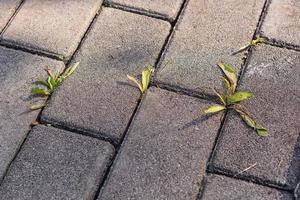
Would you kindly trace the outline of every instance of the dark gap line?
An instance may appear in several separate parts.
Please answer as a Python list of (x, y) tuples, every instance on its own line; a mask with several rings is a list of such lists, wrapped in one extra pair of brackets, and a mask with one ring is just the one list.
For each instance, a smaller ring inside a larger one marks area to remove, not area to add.
[(7, 175), (10, 168), (12, 164), (17, 157), (17, 156), (21, 150), (24, 144), (27, 139), (28, 136), (31, 131), (32, 128), (30, 126), (30, 128), (25, 135), (23, 139), (20, 143), (18, 148), (17, 148), (13, 157), (10, 162), (6, 168), (4, 173), (2, 178), (1, 176), (0, 179), (0, 188), (4, 180)]
[[(229, 114), (226, 110), (222, 121), (219, 128), (217, 135), (215, 139), (214, 144), (207, 163), (206, 172), (208, 172), (214, 168), (213, 163), (214, 158), (216, 153), (217, 153), (218, 147), (223, 135), (223, 129), (225, 128), (226, 120), (228, 120), (228, 118)], [(246, 70), (249, 63), (252, 57), (252, 47), (250, 47), (246, 52), (242, 58), (243, 62), (242, 61), (241, 67), (238, 74), (237, 88), (238, 90), (238, 88)], [(265, 0), (265, 2), (263, 8), (259, 17), (259, 19), (252, 37), (252, 39), (255, 39), (260, 30), (262, 26), (262, 21), (263, 21), (267, 11), (267, 9), (269, 5), (269, 0)], [(200, 191), (199, 198), (202, 197), (204, 191)]]
[(2, 36), (5, 31), (11, 23), (15, 17), (16, 16), (23, 5), (25, 1), (26, 0), (22, 0), (15, 10), (15, 11), (12, 16), (11, 16), (6, 24), (0, 33), (0, 41), (2, 38)]
[(250, 182), (254, 183), (255, 184), (272, 188), (279, 190), (285, 191), (291, 193), (295, 190), (294, 189), (287, 185), (279, 184), (279, 183), (268, 180), (265, 180), (259, 177), (250, 175), (244, 175), (235, 173), (230, 170), (226, 169), (223, 169), (219, 167), (211, 167), (207, 172), (207, 174), (213, 174), (220, 175), (234, 179), (239, 180)]
[(110, 3), (105, 1), (104, 4), (104, 6), (108, 8), (112, 8), (132, 13), (149, 17), (161, 20), (167, 21), (171, 23), (173, 22), (173, 20), (167, 16), (157, 12), (152, 11), (148, 11), (141, 8), (135, 8), (130, 6), (124, 5), (117, 3)]
[(93, 27), (103, 8), (103, 4), (102, 4), (93, 18), (90, 23), (88, 27), (85, 32), (76, 48), (76, 49), (72, 55), (67, 59), (65, 61), (66, 68), (67, 68), (74, 58), (78, 53), (87, 37)]
[(98, 189), (94, 198), (94, 200), (98, 200), (97, 199), (100, 194), (101, 190), (107, 182), (109, 177), (112, 172), (113, 166), (116, 164), (117, 160), (118, 155), (119, 157), (119, 152), (129, 134), (130, 129), (133, 125), (134, 124), (134, 120), (137, 116), (139, 111), (142, 106), (143, 102), (143, 100), (147, 94), (147, 92), (146, 92), (137, 103), (137, 104), (133, 112), (127, 125), (123, 135), (122, 136), (119, 143), (115, 148), (115, 153), (112, 158), (110, 163), (103, 177), (103, 178), (98, 187)]
[[(98, 200), (97, 199), (100, 194), (102, 189), (105, 185), (107, 182), (109, 178), (109, 175), (112, 173), (113, 167), (116, 163), (117, 161), (117, 157), (120, 155), (119, 152), (129, 134), (130, 129), (133, 125), (134, 124), (134, 120), (137, 116), (139, 111), (141, 108), (144, 101), (143, 101), (147, 94), (147, 91), (146, 94), (142, 96), (143, 97), (139, 100), (129, 121), (122, 137), (119, 144), (115, 150), (115, 153), (107, 170), (104, 176), (103, 181), (100, 182), (98, 189), (94, 198), (94, 200)], [(170, 31), (170, 34), (168, 35), (166, 40), (163, 46), (161, 51), (158, 56), (157, 61), (155, 64), (156, 67), (159, 59), (160, 60), (165, 49), (166, 48), (171, 36), (173, 31), (175, 30), (174, 27), (185, 6), (183, 6), (187, 4), (188, 0), (185, 0), (185, 1), (181, 7), (176, 18), (176, 20)]]

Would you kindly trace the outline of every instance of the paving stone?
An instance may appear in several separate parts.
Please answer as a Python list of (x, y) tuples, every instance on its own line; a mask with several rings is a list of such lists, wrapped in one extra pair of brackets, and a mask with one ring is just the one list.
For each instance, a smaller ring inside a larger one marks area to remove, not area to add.
[(135, 10), (145, 11), (151, 14), (152, 14), (171, 20), (171, 21), (175, 20), (176, 17), (180, 9), (180, 8), (184, 1), (182, 0), (163, 0), (165, 1), (157, 0), (106, 0), (106, 2), (112, 5), (119, 7), (119, 6), (124, 7)]
[(213, 175), (207, 176), (207, 181), (205, 187), (202, 198), (204, 200), (216, 200), (218, 199), (227, 200), (239, 199), (248, 200), (293, 200), (292, 194), (282, 191), (267, 187), (240, 180), (227, 177), (223, 176)]
[[(253, 178), (271, 184), (276, 184), (287, 189), (293, 189), (300, 180), (300, 113), (299, 108), (300, 102), (299, 98), (300, 90), (299, 86), (300, 82), (300, 53), (294, 51), (268, 46), (258, 46), (253, 56), (241, 86), (241, 90), (248, 90), (253, 92), (255, 97), (244, 103), (252, 115), (252, 116), (269, 131), (269, 136), (260, 138), (256, 135), (255, 131), (247, 127), (236, 114), (231, 113), (226, 123), (219, 143), (217, 147), (217, 152), (214, 158), (213, 165), (217, 170), (240, 175), (238, 176)], [(242, 173), (239, 172), (251, 166), (253, 167)]]
[(43, 113), (42, 120), (49, 123), (58, 124), (79, 130), (88, 132), (95, 135), (108, 138), (118, 143), (124, 132), (137, 103), (140, 94), (138, 89), (129, 85), (126, 74), (138, 75), (145, 66), (154, 64), (157, 58), (169, 31), (170, 26), (167, 22), (110, 8), (104, 8), (75, 59), (81, 62), (80, 66), (74, 75), (68, 79), (60, 89), (54, 95), (49, 105)]
[(100, 194), (98, 199), (147, 199), (151, 200), (156, 199), (196, 199), (202, 178), (205, 172), (207, 160), (210, 154), (220, 123), (220, 114), (209, 118), (203, 116), (203, 109), (208, 106), (209, 102), (155, 88), (151, 88), (147, 94), (129, 132), (124, 141), (107, 180)]
[(41, 199), (93, 199), (114, 152), (113, 146), (106, 142), (93, 138), (73, 133), (50, 127), (40, 126), (36, 126), (29, 134), (25, 142), (16, 158), (13, 162), (0, 188), (0, 195), (2, 199), (20, 199), (24, 200)]
[(76, 49), (80, 41), (96, 13), (99, 9), (102, 2), (101, 0), (72, 1), (68, 0), (53, 1), (49, 0), (26, 0), (16, 16), (3, 35), (3, 43), (11, 45), (15, 45), (29, 48), (37, 51), (46, 52), (53, 54), (58, 54), (60, 58), (61, 55), (67, 58), (71, 56)]
[(203, 0), (190, 0), (180, 22), (173, 39), (166, 53), (162, 66), (171, 61), (171, 63), (162, 68), (158, 73), (156, 80), (162, 83), (181, 87), (187, 89), (191, 89), (203, 93), (211, 93), (206, 88), (212, 86), (222, 86), (219, 77), (222, 72), (218, 70), (216, 64), (221, 61), (232, 64), (238, 69), (242, 62), (242, 54), (231, 56), (232, 53), (249, 42), (253, 35), (258, 19), (263, 7), (264, 0), (251, 0), (247, 1), (231, 0), (220, 1), (218, 0), (209, 1)]
[(63, 63), (31, 54), (0, 47), (0, 85), (1, 83), (0, 92), (0, 130), (0, 180), (9, 164), (30, 128), (30, 123), (36, 119), (38, 111), (29, 112), (30, 103), (34, 102), (37, 99), (31, 99), (30, 92), (32, 82), (46, 76), (46, 72), (43, 70), (48, 66), (58, 72), (64, 67)]
[(298, 36), (300, 31), (300, 6), (299, 1), (293, 0), (272, 0), (269, 9), (262, 27), (262, 33), (268, 37), (283, 41), (297, 45), (300, 45), (300, 40)]
[(0, 0), (0, 34), (4, 28), (16, 10), (19, 5), (20, 5), (21, 1), (22, 0)]

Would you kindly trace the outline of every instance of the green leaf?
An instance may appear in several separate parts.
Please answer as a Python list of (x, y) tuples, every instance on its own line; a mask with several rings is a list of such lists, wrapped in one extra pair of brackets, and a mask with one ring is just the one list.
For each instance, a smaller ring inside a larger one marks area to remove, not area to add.
[(225, 106), (226, 105), (225, 98), (225, 97), (214, 88), (212, 89), (213, 91), (218, 97), (221, 103)]
[(244, 122), (249, 126), (255, 129), (256, 129), (256, 125), (255, 121), (251, 118), (244, 112), (241, 111), (237, 109), (236, 110), (240, 115)]
[(221, 63), (218, 64), (218, 65), (226, 76), (230, 82), (231, 88), (232, 93), (234, 93), (237, 85), (237, 78), (236, 73), (233, 67), (227, 64)]
[(54, 90), (56, 88), (57, 84), (57, 82), (55, 78), (51, 76), (48, 76), (47, 80), (48, 86), (50, 90)]
[(142, 93), (146, 93), (145, 92), (147, 89), (149, 85), (152, 74), (154, 72), (154, 68), (152, 67), (149, 67), (145, 68), (142, 72)]
[(265, 137), (268, 136), (268, 131), (266, 129), (262, 128), (260, 129), (256, 129), (257, 132), (259, 136)]
[(36, 104), (35, 104), (30, 107), (31, 110), (37, 110), (42, 108), (45, 107), (46, 103), (47, 102), (41, 102)]
[(61, 76), (62, 78), (63, 76), (63, 80), (64, 79), (68, 78), (71, 74), (73, 74), (76, 69), (79, 65), (80, 62), (77, 62), (71, 65), (71, 66), (67, 68)]
[(241, 92), (237, 92), (232, 95), (228, 97), (227, 98), (227, 104), (229, 105), (237, 103), (246, 99), (247, 99), (253, 95), (251, 92), (243, 91), (239, 91)]
[(127, 78), (131, 81), (135, 83), (138, 87), (141, 93), (143, 93), (143, 89), (142, 86), (137, 79), (130, 75), (127, 75)]
[(41, 95), (47, 96), (51, 94), (50, 93), (49, 90), (41, 88), (35, 87), (34, 86), (31, 90), (31, 92), (32, 94)]
[(260, 37), (258, 38), (257, 38), (251, 41), (250, 44), (251, 46), (255, 46), (260, 43), (264, 43), (265, 41), (265, 39)]
[(204, 110), (205, 115), (206, 114), (215, 113), (226, 109), (226, 107), (221, 105), (212, 105), (214, 106), (210, 106)]
[(223, 81), (226, 91), (226, 95), (228, 96), (231, 95), (231, 90), (230, 83), (226, 78), (222, 77), (219, 78)]

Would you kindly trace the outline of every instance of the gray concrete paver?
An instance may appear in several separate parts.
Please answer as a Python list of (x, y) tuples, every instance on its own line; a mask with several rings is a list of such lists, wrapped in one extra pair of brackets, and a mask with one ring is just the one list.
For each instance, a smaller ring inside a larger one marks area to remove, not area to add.
[(147, 200), (160, 199), (196, 199), (200, 187), (200, 183), (205, 172), (206, 164), (215, 140), (220, 123), (220, 114), (209, 118), (204, 117), (202, 110), (210, 103), (206, 101), (156, 88), (151, 88), (148, 92), (124, 141), (116, 159), (106, 183), (103, 188), (98, 199), (115, 200), (120, 199), (143, 199)]
[(288, 189), (293, 189), (300, 180), (300, 112), (299, 110), (300, 100), (299, 96), (300, 92), (299, 86), (300, 82), (300, 53), (295, 51), (262, 45), (255, 50), (242, 83), (240, 90), (248, 90), (254, 92), (254, 96), (244, 103), (254, 118), (261, 124), (269, 130), (269, 137), (258, 137), (255, 131), (247, 127), (236, 114), (231, 113), (225, 125), (217, 150), (214, 160), (214, 167), (220, 170), (231, 171), (234, 175), (253, 165), (256, 166), (238, 175), (252, 177), (257, 177), (266, 182), (279, 185)]
[(56, 199), (86, 199), (92, 200), (97, 190), (114, 152), (113, 146), (106, 142), (96, 139), (50, 127), (38, 126), (32, 129), (20, 151), (16, 158), (13, 162), (3, 182), (0, 187), (0, 195), (1, 199), (15, 199), (30, 200), (37, 199), (41, 200)]
[(170, 29), (169, 23), (164, 21), (130, 13), (111, 8), (104, 8), (84, 43), (74, 59), (81, 62), (78, 69), (53, 96), (49, 105), (44, 111), (41, 119), (45, 122), (61, 125), (75, 129), (85, 131), (98, 136), (108, 138), (115, 143), (119, 142), (123, 134), (136, 106), (139, 95), (139, 90), (134, 86), (128, 85), (128, 80), (126, 74), (136, 75), (140, 74), (143, 68), (148, 65), (154, 65)]
[(38, 114), (38, 111), (34, 111), (28, 112), (31, 105), (29, 104), (37, 100), (31, 98), (30, 93), (33, 81), (45, 78), (47, 74), (44, 69), (48, 66), (54, 71), (59, 72), (64, 66), (64, 63), (47, 58), (45, 58), (27, 53), (6, 48), (0, 46), (0, 81), (1, 85), (0, 90), (0, 179), (4, 174), (6, 169), (13, 158), (17, 150), (18, 149), (30, 128), (31, 122), (35, 120)]

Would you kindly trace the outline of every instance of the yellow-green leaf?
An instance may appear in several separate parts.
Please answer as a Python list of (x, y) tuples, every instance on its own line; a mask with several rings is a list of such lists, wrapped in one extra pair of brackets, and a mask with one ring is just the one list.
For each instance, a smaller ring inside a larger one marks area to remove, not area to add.
[(206, 114), (215, 113), (226, 109), (226, 107), (221, 105), (212, 105), (214, 106), (210, 106), (204, 110), (205, 115)]
[(237, 103), (246, 99), (247, 99), (253, 95), (251, 92), (243, 91), (239, 91), (241, 92), (237, 92), (232, 95), (228, 97), (227, 98), (227, 104), (229, 105)]
[(264, 43), (265, 41), (265, 39), (260, 37), (258, 38), (257, 38), (251, 41), (250, 45), (253, 46), (255, 46), (260, 43)]
[(256, 130), (258, 134), (258, 135), (264, 137), (268, 136), (268, 131), (265, 129), (258, 129)]
[(37, 110), (43, 108), (46, 104), (46, 102), (42, 102), (35, 104), (30, 107), (31, 110)]
[(231, 90), (230, 83), (226, 78), (222, 77), (219, 78), (223, 81), (226, 91), (226, 95), (228, 96), (231, 95)]
[(31, 93), (34, 94), (39, 95), (43, 95), (47, 96), (51, 94), (50, 93), (49, 90), (41, 88), (35, 87), (34, 86), (31, 90)]
[(145, 68), (142, 72), (142, 93), (144, 93), (147, 89), (149, 85), (152, 74), (154, 72), (154, 68), (152, 67), (149, 67)]
[(217, 95), (221, 103), (225, 106), (226, 105), (225, 98), (225, 97), (214, 88), (213, 87), (213, 92)]
[(240, 115), (244, 122), (249, 126), (255, 129), (256, 129), (256, 125), (255, 121), (246, 114), (246, 113), (236, 109), (236, 110)]
[(61, 75), (63, 78), (64, 79), (68, 78), (71, 74), (73, 74), (76, 69), (79, 65), (80, 62), (77, 62), (73, 64), (65, 70), (63, 74)]
[(237, 79), (236, 72), (233, 67), (227, 64), (221, 63), (218, 64), (218, 65), (226, 76), (230, 82), (231, 84), (231, 88), (232, 92), (236, 92), (235, 91), (237, 84)]
[(127, 75), (127, 78), (131, 81), (135, 83), (138, 87), (141, 93), (143, 93), (143, 89), (142, 86), (137, 79), (130, 75)]

